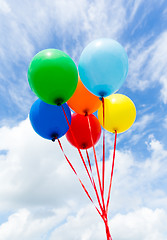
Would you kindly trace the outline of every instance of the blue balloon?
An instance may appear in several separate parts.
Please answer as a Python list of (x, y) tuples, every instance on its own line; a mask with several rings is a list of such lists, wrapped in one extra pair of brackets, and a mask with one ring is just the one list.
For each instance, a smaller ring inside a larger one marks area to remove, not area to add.
[(68, 131), (69, 127), (64, 113), (62, 107), (63, 106), (67, 117), (70, 124), (71, 124), (71, 113), (70, 109), (66, 103), (62, 104), (63, 105), (61, 106), (53, 105), (48, 104), (39, 99), (33, 103), (33, 104), (30, 110), (30, 114), (29, 116), (31, 124), (35, 132), (42, 137), (48, 139), (53, 140), (57, 139), (61, 137)]
[(87, 45), (80, 56), (78, 68), (80, 77), (83, 83), (88, 90), (94, 94), (100, 97), (105, 97), (110, 95), (118, 90), (122, 85), (126, 78), (128, 71), (128, 58), (126, 53), (124, 49), (117, 41), (111, 39), (105, 38), (101, 38), (103, 39), (98, 39), (94, 41)]

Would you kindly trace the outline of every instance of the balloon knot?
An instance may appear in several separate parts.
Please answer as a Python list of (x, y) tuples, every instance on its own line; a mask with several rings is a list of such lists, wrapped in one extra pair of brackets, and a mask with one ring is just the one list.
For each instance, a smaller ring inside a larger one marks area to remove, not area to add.
[(87, 144), (86, 143), (82, 143), (81, 146), (82, 149), (86, 149), (87, 148)]
[(101, 101), (103, 97), (106, 96), (107, 93), (105, 91), (100, 91), (99, 93)]
[(55, 101), (54, 101), (57, 106), (61, 106), (63, 102), (63, 99), (61, 98), (56, 98)]
[(54, 143), (57, 138), (58, 140), (58, 135), (59, 134), (56, 133), (52, 134), (51, 138), (52, 136), (52, 140)]

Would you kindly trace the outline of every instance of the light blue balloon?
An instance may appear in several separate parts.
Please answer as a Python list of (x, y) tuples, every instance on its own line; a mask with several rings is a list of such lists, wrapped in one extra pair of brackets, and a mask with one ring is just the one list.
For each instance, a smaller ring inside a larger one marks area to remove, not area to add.
[(105, 38), (101, 38), (103, 39), (98, 39), (92, 42), (86, 46), (81, 55), (79, 61), (78, 69), (81, 80), (87, 89), (94, 94), (100, 97), (105, 97), (110, 95), (115, 92), (121, 87), (125, 80), (128, 72), (128, 58), (126, 53), (124, 49), (117, 41), (111, 39)]

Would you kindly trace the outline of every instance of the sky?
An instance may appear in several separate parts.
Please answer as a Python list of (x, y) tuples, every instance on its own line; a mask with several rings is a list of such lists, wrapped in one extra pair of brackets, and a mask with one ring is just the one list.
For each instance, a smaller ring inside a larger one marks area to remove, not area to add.
[[(112, 38), (120, 43), (126, 50), (129, 62), (129, 72), (125, 82), (118, 92), (130, 97), (136, 106), (137, 114), (136, 120), (132, 127), (126, 132), (118, 135), (116, 158), (109, 210), (109, 226), (113, 240), (148, 240), (152, 239), (167, 240), (167, 234), (167, 139), (167, 28), (167, 2), (163, 0), (135, 0), (79, 0), (40, 0), (28, 1), (0, 0), (0, 156), (0, 240), (66, 240), (106, 240), (104, 225), (93, 206), (83, 191), (77, 179), (71, 170), (57, 144), (42, 138), (33, 131), (28, 116), (32, 104), (37, 98), (31, 90), (28, 83), (27, 74), (29, 64), (34, 55), (43, 49), (54, 48), (64, 51), (73, 59), (77, 66), (82, 51), (90, 41), (103, 37)], [(90, 187), (86, 177), (83, 172), (83, 167), (75, 149), (62, 137), (61, 141), (67, 154), (77, 169), (86, 186)], [(109, 177), (113, 148), (114, 135), (107, 133), (106, 138), (107, 153), (106, 166), (106, 182)], [(102, 151), (102, 143), (101, 139), (97, 147), (98, 157)]]

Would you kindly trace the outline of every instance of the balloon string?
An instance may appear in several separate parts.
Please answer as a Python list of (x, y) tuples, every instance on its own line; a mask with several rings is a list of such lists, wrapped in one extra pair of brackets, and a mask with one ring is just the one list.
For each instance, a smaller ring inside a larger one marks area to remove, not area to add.
[(106, 215), (108, 212), (109, 203), (110, 199), (111, 189), (113, 174), (114, 168), (115, 157), (116, 147), (117, 134), (117, 131), (115, 129), (115, 138), (114, 143), (113, 158), (112, 166), (111, 175), (109, 187), (108, 197), (106, 207)]
[[(110, 197), (111, 187), (113, 174), (115, 157), (116, 145), (117, 131), (115, 131), (115, 137), (114, 146), (113, 159), (111, 175), (110, 183), (106, 208), (105, 207), (104, 198), (103, 193), (104, 195), (104, 187), (102, 190), (102, 185), (101, 181), (100, 176), (97, 159), (94, 143), (92, 135), (92, 131), (89, 118), (89, 115), (87, 116), (88, 122), (93, 148), (94, 155), (97, 173), (98, 177), (100, 192), (101, 194), (103, 207), (101, 206), (100, 199), (98, 200), (102, 213), (100, 211), (95, 204), (89, 194), (84, 185), (77, 174), (74, 168), (68, 159), (64, 152), (63, 152), (65, 157), (67, 161), (71, 167), (73, 171), (77, 176), (79, 181), (88, 197), (91, 201), (99, 214), (102, 218), (105, 224), (106, 230), (107, 240), (112, 240), (110, 232), (108, 225), (108, 220), (107, 218), (109, 201)], [(94, 184), (87, 167), (84, 159), (80, 150), (77, 142), (75, 137), (73, 133), (69, 122), (65, 111), (62, 105), (61, 105), (67, 122), (72, 135), (74, 142), (75, 140), (75, 144), (77, 147), (78, 151), (83, 163), (87, 173), (87, 174), (96, 193), (97, 189), (95, 190)], [(103, 142), (103, 157), (105, 162), (105, 156), (104, 151), (105, 153), (105, 145)], [(103, 134), (104, 141), (105, 143), (105, 138)], [(97, 195), (95, 196), (99, 196), (97, 191)], [(105, 170), (102, 170), (103, 171), (105, 172)], [(104, 107), (103, 110), (104, 112)], [(104, 118), (104, 113), (103, 116)], [(105, 165), (104, 168), (105, 169)]]
[(93, 204), (100, 216), (102, 217), (102, 214), (101, 213), (93, 201), (91, 197), (83, 183), (79, 177), (76, 171), (70, 161), (65, 153), (61, 143), (59, 139), (57, 139), (58, 143), (63, 154), (71, 168), (77, 177), (83, 189), (87, 195), (90, 200)]
[(86, 151), (86, 153), (89, 166), (92, 176), (93, 179), (93, 174), (91, 164), (90, 159), (87, 148)]
[(107, 240), (112, 240), (112, 239), (109, 228), (108, 223), (108, 219), (103, 219), (105, 224), (106, 232)]
[(94, 187), (94, 188), (98, 202), (102, 212), (103, 212), (103, 210), (100, 200), (99, 196), (95, 182), (93, 175), (91, 164), (90, 159), (87, 148), (86, 150), (86, 153), (89, 166), (91, 174)]
[(57, 139), (59, 145), (61, 150), (69, 165), (73, 171), (74, 173), (77, 177), (83, 189), (90, 200), (93, 204), (95, 208), (103, 220), (105, 224), (106, 232), (107, 240), (112, 240), (108, 224), (108, 221), (106, 212), (105, 211), (102, 215), (101, 213), (97, 206), (96, 206), (87, 190), (83, 183), (79, 177), (76, 171), (70, 161), (65, 153), (61, 143), (59, 139)]
[(61, 105), (67, 122), (68, 123), (69, 129), (71, 133), (76, 146), (82, 161), (85, 168), (86, 172), (87, 173), (91, 183), (94, 189), (94, 185), (91, 177), (87, 167), (84, 159), (80, 149), (79, 148), (78, 144), (71, 128), (71, 126), (69, 122), (65, 111), (63, 105)]
[(105, 206), (103, 194), (102, 189), (100, 175), (98, 165), (96, 153), (93, 139), (92, 135), (92, 131), (90, 121), (89, 116), (90, 115), (86, 116), (88, 120), (88, 124), (90, 133), (91, 139), (92, 142), (94, 155), (96, 168), (97, 172), (98, 179), (100, 191), (102, 199), (103, 208), (103, 212), (105, 212)]
[[(105, 172), (105, 129), (103, 129), (103, 157), (102, 172), (102, 191), (104, 197), (104, 186)], [(103, 116), (103, 127), (105, 124), (105, 109), (104, 106), (105, 108), (104, 103), (104, 96), (102, 99)]]
[[(103, 213), (102, 216), (101, 216), (105, 224), (106, 232), (107, 240), (112, 240), (108, 224), (107, 214), (106, 210), (104, 211), (103, 211), (102, 207), (101, 209)], [(88, 158), (88, 162), (92, 176), (93, 180), (94, 181), (92, 169), (90, 159), (87, 148), (86, 150), (87, 158)], [(100, 200), (99, 198), (98, 200), (98, 201), (101, 208)], [(97, 192), (98, 199), (99, 197), (98, 193)]]

